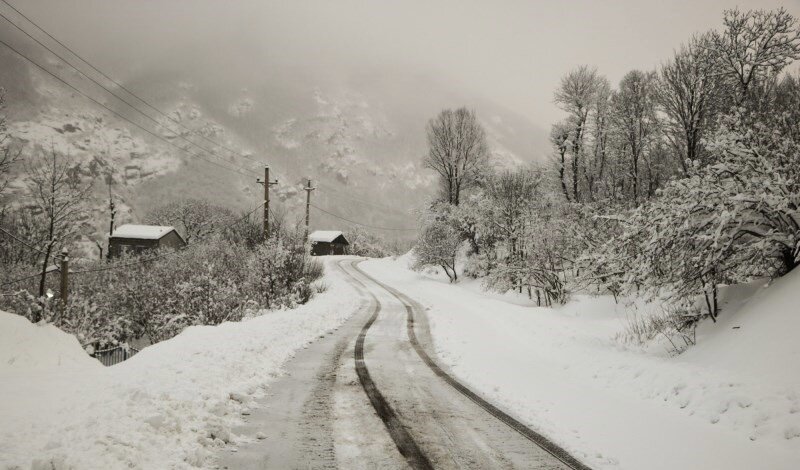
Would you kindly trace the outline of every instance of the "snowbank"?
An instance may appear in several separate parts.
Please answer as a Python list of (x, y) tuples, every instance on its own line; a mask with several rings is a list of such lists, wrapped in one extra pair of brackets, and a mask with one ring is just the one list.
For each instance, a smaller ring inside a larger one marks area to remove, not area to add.
[(594, 468), (635, 469), (800, 469), (800, 370), (796, 361), (800, 343), (796, 340), (798, 315), (789, 298), (799, 286), (800, 275), (787, 278), (762, 291), (729, 320), (738, 330), (724, 324), (701, 332), (701, 344), (692, 352), (673, 358), (664, 352), (625, 348), (612, 339), (626, 324), (627, 309), (606, 297), (580, 296), (565, 306), (553, 309), (519, 305), (522, 301), (479, 292), (475, 283), (455, 285), (409, 271), (405, 261), (377, 260), (361, 264), (364, 270), (420, 301), (426, 308), (439, 360), (470, 387), (553, 439)]
[(800, 270), (795, 270), (784, 277), (762, 287), (738, 309), (723, 313), (718, 325), (705, 325), (703, 332), (707, 334), (697, 346), (686, 353), (684, 357), (701, 362), (713, 363), (718, 367), (748, 375), (752, 379), (784, 384), (796, 388), (800, 388)]
[(49, 371), (53, 372), (71, 369), (97, 369), (102, 367), (99, 362), (88, 356), (74, 336), (66, 333), (51, 325), (43, 324), (33, 324), (24, 317), (0, 311), (0, 373), (4, 376), (10, 374), (23, 374), (32, 370), (44, 372)]
[[(149, 347), (122, 364), (106, 368), (87, 358), (75, 340), (54, 328), (25, 324), (7, 314), (0, 316), (0, 359), (17, 356), (16, 364), (45, 364), (41, 368), (17, 367), (11, 373), (5, 365), (0, 370), (0, 468), (42, 466), (60, 468), (185, 468), (211, 465), (213, 448), (237, 439), (229, 430), (241, 421), (242, 414), (281, 372), (282, 365), (300, 348), (343, 323), (358, 307), (359, 298), (328, 258), (325, 279), (329, 289), (298, 309), (270, 312), (242, 323), (228, 323), (213, 327), (191, 327), (172, 339)], [(20, 324), (14, 331), (6, 331), (6, 324)], [(31, 347), (13, 347), (19, 342), (31, 342)], [(76, 364), (65, 374), (64, 362)]]

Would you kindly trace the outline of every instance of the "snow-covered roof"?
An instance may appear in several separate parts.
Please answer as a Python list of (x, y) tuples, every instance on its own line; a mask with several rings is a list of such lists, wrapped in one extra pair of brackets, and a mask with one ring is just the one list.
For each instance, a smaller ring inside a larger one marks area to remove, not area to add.
[(340, 231), (329, 231), (319, 230), (315, 231), (309, 235), (309, 240), (313, 242), (332, 242), (338, 237), (344, 234)]
[(115, 238), (154, 239), (159, 239), (176, 229), (170, 226), (139, 225), (131, 224), (126, 224), (117, 228), (110, 237)]

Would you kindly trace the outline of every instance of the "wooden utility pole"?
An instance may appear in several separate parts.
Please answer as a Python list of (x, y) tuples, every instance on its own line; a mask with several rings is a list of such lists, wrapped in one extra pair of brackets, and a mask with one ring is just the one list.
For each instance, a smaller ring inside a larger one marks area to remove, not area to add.
[(60, 296), (62, 316), (66, 309), (68, 297), (68, 285), (69, 263), (68, 252), (65, 247), (62, 252), (60, 267)]
[(273, 185), (277, 184), (277, 180), (273, 181), (270, 181), (269, 174), (269, 166), (264, 166), (264, 179), (263, 181), (259, 179), (256, 181), (264, 186), (264, 207), (263, 220), (264, 238), (266, 241), (269, 237), (269, 187)]
[(309, 234), (310, 214), (310, 204), (311, 192), (316, 189), (312, 187), (312, 180), (308, 178), (307, 185), (304, 189), (307, 194), (306, 200), (305, 219), (305, 234), (304, 243), (307, 243)]
[[(111, 185), (112, 181), (110, 174), (108, 179), (109, 201), (110, 217), (109, 236), (107, 254), (110, 258), (111, 249), (110, 251), (110, 241), (113, 234), (115, 218), (116, 210), (111, 189)], [(102, 248), (100, 248), (101, 254), (100, 256), (102, 260)]]

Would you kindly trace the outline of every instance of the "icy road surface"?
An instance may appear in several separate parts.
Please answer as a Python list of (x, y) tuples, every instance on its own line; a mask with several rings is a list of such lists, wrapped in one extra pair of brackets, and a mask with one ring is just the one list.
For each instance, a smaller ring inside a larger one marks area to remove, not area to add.
[[(248, 468), (489, 468), (563, 469), (584, 467), (551, 443), (537, 444), (529, 429), (514, 429), (513, 417), (505, 416), (511, 422), (505, 422), (495, 414), (501, 412), (458, 389), (422, 358), (431, 349), (426, 319), (410, 299), (394, 294), (358, 269), (353, 258), (337, 263), (363, 297), (362, 309), (341, 328), (311, 345), (287, 364), (288, 374), (273, 384), (270, 391), (237, 434), (256, 436), (258, 440), (226, 450), (219, 466), (232, 469)], [(416, 337), (421, 353), (414, 348), (409, 333)]]

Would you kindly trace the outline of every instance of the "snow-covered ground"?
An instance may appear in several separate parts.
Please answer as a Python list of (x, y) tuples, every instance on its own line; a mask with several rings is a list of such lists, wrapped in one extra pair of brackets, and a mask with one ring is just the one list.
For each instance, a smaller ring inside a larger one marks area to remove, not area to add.
[(800, 299), (800, 272), (796, 272), (760, 290), (746, 302), (734, 298), (718, 325), (704, 325), (698, 332), (699, 345), (675, 358), (659, 347), (646, 349), (623, 346), (613, 337), (624, 328), (632, 307), (617, 304), (609, 297), (580, 296), (562, 308), (537, 308), (522, 299), (482, 293), (474, 280), (450, 286), (443, 276), (410, 272), (407, 257), (372, 261), (361, 264), (364, 271), (412, 296), (426, 307), (439, 359), (472, 388), (552, 438), (595, 469), (800, 469), (800, 317), (797, 306)]
[(229, 430), (241, 421), (242, 414), (281, 372), (282, 365), (300, 348), (329, 331), (338, 327), (356, 310), (359, 298), (342, 278), (339, 270), (328, 265), (324, 281), (329, 289), (297, 309), (271, 312), (240, 323), (227, 323), (213, 327), (190, 327), (173, 339), (148, 347), (126, 362), (107, 368), (85, 355), (75, 338), (51, 326), (34, 325), (21, 317), (0, 311), (0, 468), (184, 468), (209, 465), (214, 448), (236, 439)]

